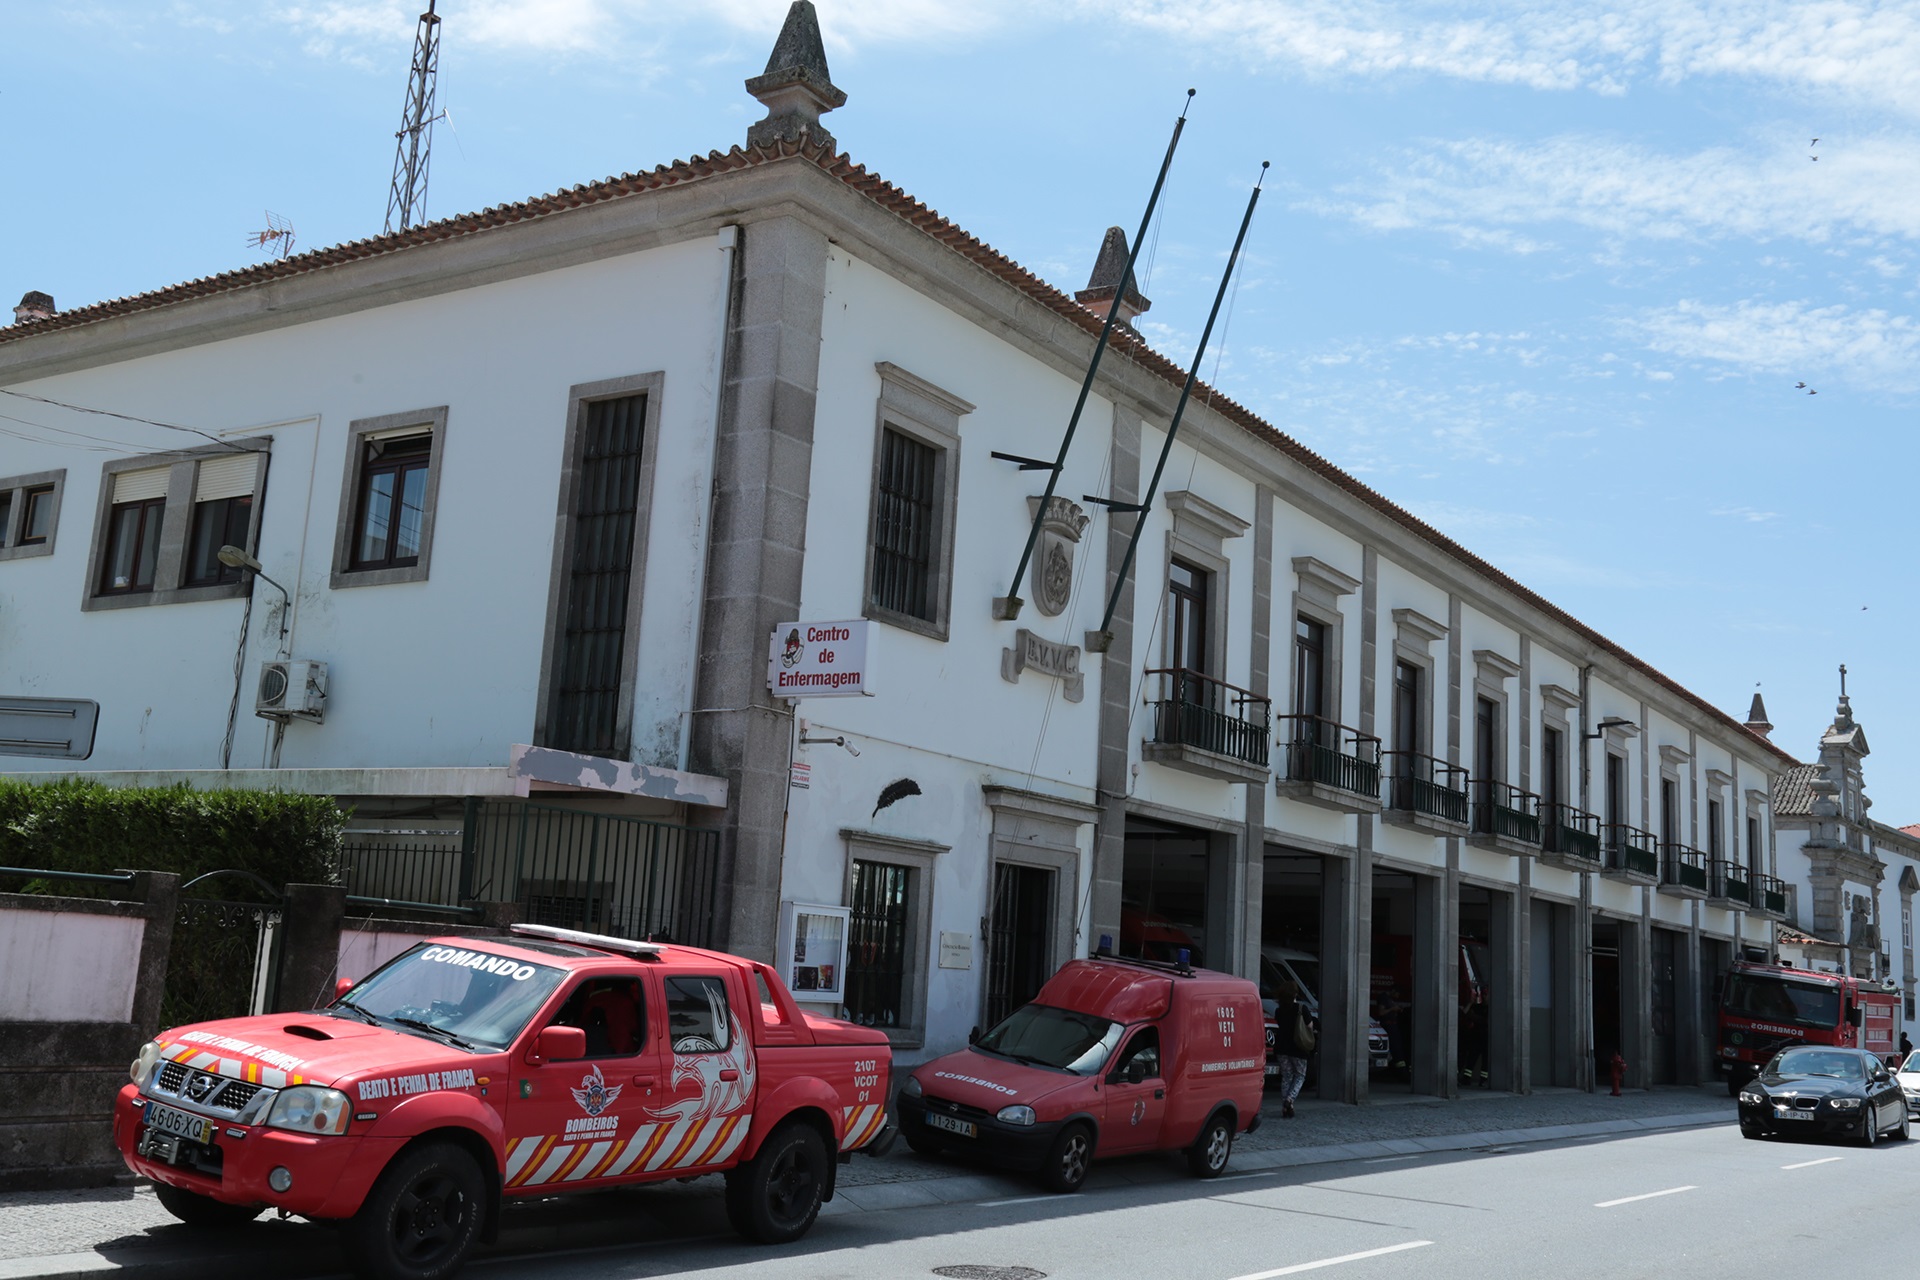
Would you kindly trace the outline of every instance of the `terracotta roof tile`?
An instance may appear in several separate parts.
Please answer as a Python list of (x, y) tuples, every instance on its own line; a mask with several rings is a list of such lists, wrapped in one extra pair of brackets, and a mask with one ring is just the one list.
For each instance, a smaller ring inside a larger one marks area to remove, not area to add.
[[(59, 313), (48, 319), (0, 328), (0, 343), (76, 328), (98, 321), (241, 289), (425, 244), (453, 239), (587, 205), (684, 184), (713, 175), (786, 160), (803, 160), (811, 163), (1093, 336), (1103, 322), (1086, 308), (892, 184), (819, 141), (780, 141), (658, 166), (648, 173), (629, 173), (518, 202), (180, 284), (163, 289)], [(1689, 703), (1785, 763), (1797, 764), (1795, 757), (1525, 586), (1205, 383), (1196, 383), (1196, 400), (1410, 531)], [(1109, 348), (1176, 387), (1184, 383), (1186, 371), (1150, 348), (1138, 334), (1114, 329)]]
[(1775, 817), (1807, 816), (1811, 813), (1812, 794), (1811, 784), (1818, 772), (1818, 766), (1811, 764), (1800, 764), (1777, 776), (1772, 791), (1771, 806)]

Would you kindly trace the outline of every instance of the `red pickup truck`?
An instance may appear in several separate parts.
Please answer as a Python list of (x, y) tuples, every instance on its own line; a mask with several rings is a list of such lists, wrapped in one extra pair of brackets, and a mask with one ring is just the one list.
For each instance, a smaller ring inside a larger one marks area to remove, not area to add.
[(208, 1227), (246, 1222), (268, 1207), (342, 1225), (342, 1240), (358, 1272), (386, 1280), (439, 1280), (455, 1271), (477, 1240), (494, 1238), (502, 1200), (722, 1172), (734, 1227), (755, 1241), (785, 1243), (805, 1233), (834, 1189), (835, 1156), (882, 1152), (893, 1138), (885, 1107), (891, 1052), (882, 1032), (803, 1012), (770, 966), (717, 952), (521, 925), (503, 939), (444, 938), (421, 943), (357, 983), (344, 980), (326, 1010), (230, 1019), (169, 1030), (142, 1048), (114, 1107), (114, 1138), (129, 1168), (152, 1181), (162, 1205), (184, 1222)]

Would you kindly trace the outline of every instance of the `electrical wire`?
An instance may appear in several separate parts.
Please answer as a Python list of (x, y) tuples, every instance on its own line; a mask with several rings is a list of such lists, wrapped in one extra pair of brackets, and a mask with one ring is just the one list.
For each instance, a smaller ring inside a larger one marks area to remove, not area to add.
[(242, 625), (233, 665), (234, 683), (221, 751), (221, 767), (224, 771), (230, 767), (232, 748), (237, 726), (237, 713), (244, 682), (245, 657), (247, 652), (251, 613), (253, 605), (253, 592), (250, 587), (245, 596)]
[(238, 444), (202, 430), (120, 412), (74, 404), (11, 389), (0, 388), (1, 394), (78, 412), (120, 419), (200, 437), (232, 452), (245, 453), (260, 453), (266, 450)]

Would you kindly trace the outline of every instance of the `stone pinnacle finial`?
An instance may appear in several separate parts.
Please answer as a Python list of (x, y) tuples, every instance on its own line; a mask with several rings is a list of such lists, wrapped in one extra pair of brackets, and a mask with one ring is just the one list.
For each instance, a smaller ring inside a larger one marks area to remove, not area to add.
[(1762, 695), (1757, 691), (1753, 697), (1746, 725), (1747, 728), (1764, 737), (1768, 735), (1774, 726), (1768, 719)]
[(748, 145), (768, 145), (781, 140), (799, 142), (806, 136), (834, 147), (834, 137), (820, 125), (820, 116), (846, 103), (847, 95), (831, 83), (815, 9), (810, 0), (794, 0), (763, 74), (745, 81), (746, 90), (769, 108), (767, 117), (749, 127)]
[[(1134, 317), (1150, 309), (1151, 303), (1138, 289), (1136, 279), (1127, 270), (1129, 248), (1124, 229), (1113, 225), (1107, 231), (1086, 288), (1074, 294), (1075, 300), (1104, 318), (1109, 309), (1117, 305), (1119, 309), (1119, 322), (1131, 328)], [(1120, 286), (1123, 272), (1126, 276), (1124, 291)]]

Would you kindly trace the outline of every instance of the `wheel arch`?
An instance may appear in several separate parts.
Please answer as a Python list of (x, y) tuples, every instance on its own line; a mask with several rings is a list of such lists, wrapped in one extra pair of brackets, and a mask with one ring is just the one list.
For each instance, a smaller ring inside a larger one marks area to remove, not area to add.
[(382, 1173), (409, 1152), (423, 1146), (444, 1142), (457, 1146), (473, 1157), (481, 1172), (485, 1198), (483, 1221), (479, 1238), (486, 1244), (497, 1243), (502, 1201), (502, 1181), (499, 1164), (488, 1138), (471, 1128), (458, 1125), (445, 1125), (423, 1131), (407, 1139), (382, 1168)]

